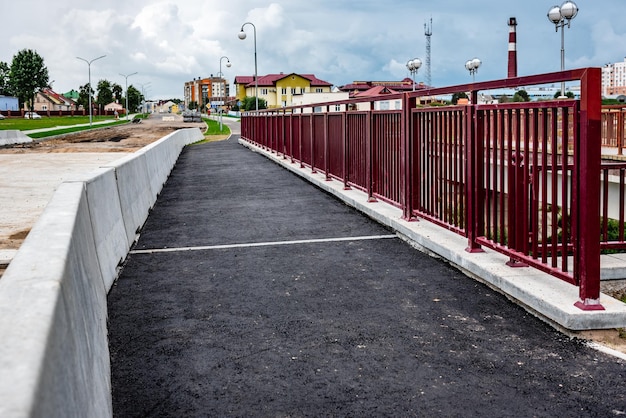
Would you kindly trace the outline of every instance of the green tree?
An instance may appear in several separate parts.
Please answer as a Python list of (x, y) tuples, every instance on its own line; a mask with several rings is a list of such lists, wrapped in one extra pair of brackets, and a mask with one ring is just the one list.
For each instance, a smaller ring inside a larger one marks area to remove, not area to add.
[(107, 80), (103, 79), (98, 82), (97, 89), (97, 104), (102, 108), (109, 103), (113, 102), (113, 94), (112, 87), (111, 83)]
[[(574, 93), (570, 91), (566, 92), (565, 96), (570, 99), (574, 99), (575, 97)], [(559, 89), (554, 95), (554, 97), (555, 99), (560, 97), (561, 96), (561, 92)]]
[(11, 88), (9, 82), (10, 78), (10, 68), (8, 64), (0, 61), (0, 95), (8, 95), (6, 96), (12, 95)]
[(112, 86), (112, 91), (114, 99), (119, 103), (121, 103), (124, 96), (123, 95), (123, 89), (119, 84), (115, 83)]
[(459, 99), (464, 98), (468, 98), (467, 94), (464, 92), (453, 93), (451, 100), (452, 104), (456, 105), (457, 104)]
[(49, 76), (47, 67), (45, 66), (43, 58), (36, 52), (30, 49), (26, 49), (18, 52), (13, 58), (10, 69), (9, 76), (9, 81), (12, 91), (18, 98), (21, 105), (27, 102), (29, 110), (33, 111), (34, 99), (36, 94), (39, 89), (49, 86)]
[(127, 89), (129, 112), (137, 111), (140, 105), (143, 100), (143, 96), (138, 89), (131, 85)]
[[(243, 99), (241, 107), (240, 105), (241, 110), (245, 111), (249, 111), (257, 109), (256, 108), (256, 97), (249, 97), (247, 96)], [(267, 108), (267, 104), (265, 100), (259, 97), (258, 102), (258, 108), (261, 109), (265, 109)]]
[(530, 101), (530, 97), (528, 93), (524, 90), (522, 89), (523, 90), (519, 90), (514, 94), (513, 98), (513, 102), (526, 102)]
[(89, 88), (89, 84), (88, 83), (84, 85), (79, 87), (79, 96), (77, 100), (77, 105), (82, 107), (87, 110), (89, 109), (89, 97), (90, 93), (93, 99), (94, 90)]

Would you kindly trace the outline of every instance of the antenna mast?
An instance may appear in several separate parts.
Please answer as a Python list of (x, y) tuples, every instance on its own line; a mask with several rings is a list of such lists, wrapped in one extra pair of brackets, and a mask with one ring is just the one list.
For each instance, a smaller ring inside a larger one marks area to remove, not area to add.
[(431, 74), (431, 47), (432, 25), (432, 16), (429, 23), (424, 23), (424, 28), (426, 39), (426, 83), (428, 87), (432, 87)]

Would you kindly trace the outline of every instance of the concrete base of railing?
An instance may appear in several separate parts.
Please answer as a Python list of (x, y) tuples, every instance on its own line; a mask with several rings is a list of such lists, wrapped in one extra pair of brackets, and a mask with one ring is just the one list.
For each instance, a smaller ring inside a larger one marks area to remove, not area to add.
[(466, 239), (444, 228), (439, 227), (427, 221), (416, 221), (408, 222), (402, 218), (402, 210), (382, 202), (369, 203), (367, 194), (356, 189), (344, 190), (342, 181), (327, 181), (323, 172), (312, 173), (310, 168), (301, 168), (299, 163), (295, 163), (244, 140), (240, 139), (240, 143), (254, 151), (264, 155), (377, 221), (390, 227), (417, 249), (447, 260), (470, 276), (484, 283), (505, 295), (534, 314), (559, 328), (572, 331), (620, 328), (626, 327), (626, 304), (602, 293), (600, 301), (605, 310), (601, 311), (584, 311), (574, 306), (578, 301), (578, 288), (538, 270), (530, 268), (513, 268), (506, 265), (510, 258), (486, 248), (484, 252), (471, 253), (466, 251), (468, 244)]
[(49, 203), (9, 265), (0, 282), (0, 417), (112, 417), (110, 365), (106, 326), (107, 310), (106, 296), (118, 273), (118, 269), (128, 252), (184, 146), (202, 139), (203, 133), (195, 127), (177, 131), (127, 157), (60, 185)]

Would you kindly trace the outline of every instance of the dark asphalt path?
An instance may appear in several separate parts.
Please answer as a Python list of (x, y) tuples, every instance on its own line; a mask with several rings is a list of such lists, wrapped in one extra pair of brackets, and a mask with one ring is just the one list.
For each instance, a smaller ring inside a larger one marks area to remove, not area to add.
[[(379, 225), (273, 163), (237, 144), (236, 139), (188, 147), (183, 151), (121, 275), (109, 294), (109, 324), (114, 414), (118, 417), (180, 417), (423, 416), (616, 417), (626, 412), (626, 364), (564, 336), (492, 290), (467, 277), (444, 262), (419, 253)], [(137, 250), (166, 248), (172, 251), (142, 253)], [(343, 241), (322, 241), (334, 238), (349, 238)], [(278, 242), (282, 245), (246, 245)]]

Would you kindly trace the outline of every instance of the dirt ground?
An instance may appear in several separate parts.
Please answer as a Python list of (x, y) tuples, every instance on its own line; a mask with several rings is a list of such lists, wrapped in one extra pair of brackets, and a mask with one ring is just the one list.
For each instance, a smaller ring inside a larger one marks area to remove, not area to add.
[(129, 123), (121, 125), (111, 126), (38, 140), (31, 143), (0, 147), (0, 153), (16, 154), (30, 152), (46, 153), (85, 152), (95, 153), (104, 152), (133, 152), (157, 140), (178, 129), (184, 128), (197, 127), (202, 130), (206, 129), (206, 123), (195, 123), (183, 122), (182, 117), (169, 115), (165, 116), (153, 116), (138, 123)]

